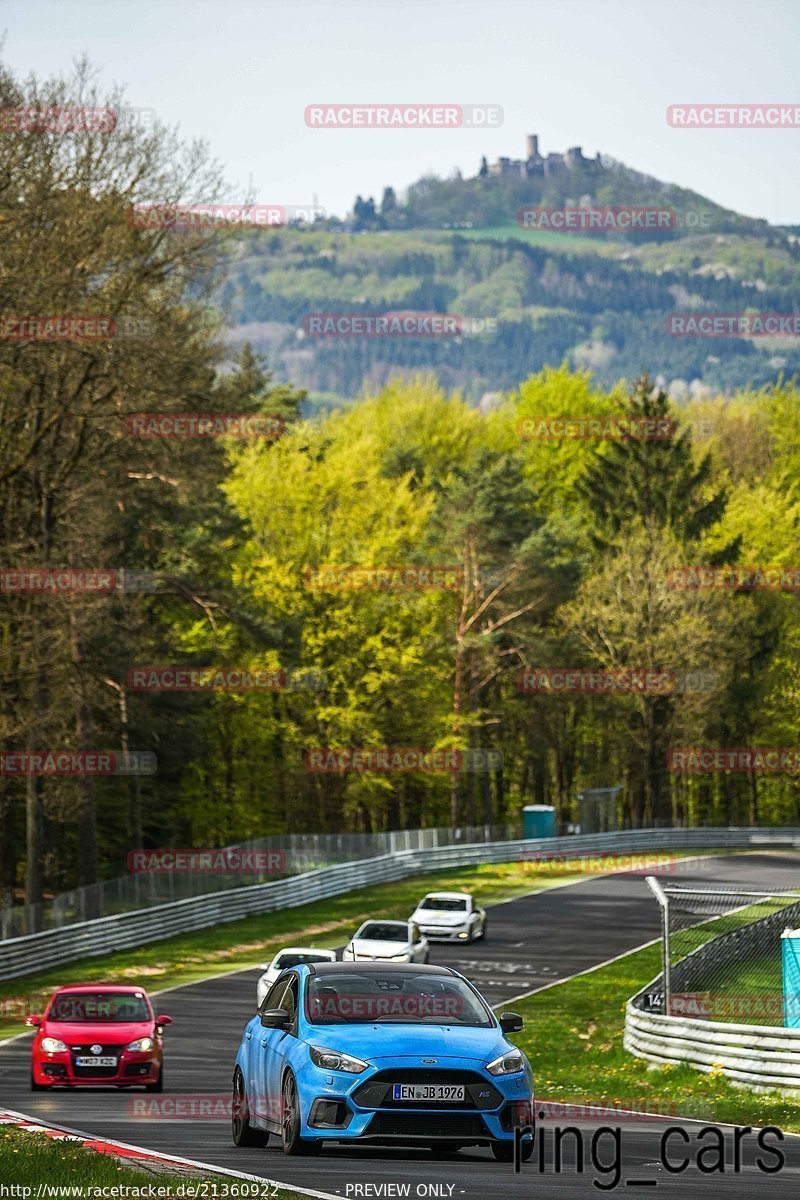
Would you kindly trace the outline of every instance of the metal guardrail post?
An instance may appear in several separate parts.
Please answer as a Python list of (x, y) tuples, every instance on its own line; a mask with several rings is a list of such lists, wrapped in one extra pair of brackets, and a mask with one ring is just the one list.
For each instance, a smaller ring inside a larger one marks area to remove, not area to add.
[(664, 999), (663, 1004), (663, 1011), (665, 1015), (669, 1015), (670, 1009), (671, 984), (670, 971), (670, 939), (669, 916), (669, 899), (662, 888), (658, 880), (653, 876), (646, 876), (646, 881), (659, 904), (661, 912), (662, 932), (662, 971)]

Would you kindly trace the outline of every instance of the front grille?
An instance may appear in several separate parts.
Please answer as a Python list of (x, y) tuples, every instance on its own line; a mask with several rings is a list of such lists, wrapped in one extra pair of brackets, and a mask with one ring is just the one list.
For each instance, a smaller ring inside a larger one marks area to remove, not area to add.
[(418, 1137), (423, 1139), (444, 1138), (456, 1140), (483, 1139), (490, 1140), (488, 1132), (481, 1117), (474, 1114), (400, 1113), (379, 1112), (372, 1119), (363, 1137)]
[(100, 1042), (70, 1046), (73, 1073), (76, 1078), (92, 1078), (96, 1079), (113, 1077), (117, 1075), (119, 1070), (119, 1065), (111, 1067), (107, 1066), (77, 1066), (75, 1061), (77, 1056), (114, 1056), (119, 1059), (124, 1048), (123, 1044), (102, 1044), (102, 1049), (95, 1055), (91, 1045), (100, 1045)]
[[(353, 1099), (361, 1108), (401, 1109), (407, 1113), (411, 1104), (419, 1103), (419, 1108), (450, 1111), (467, 1110), (495, 1110), (501, 1103), (503, 1098), (499, 1091), (477, 1073), (463, 1070), (404, 1068), (395, 1068), (378, 1072), (353, 1092)], [(392, 1099), (391, 1089), (393, 1083), (422, 1084), (465, 1085), (465, 1100), (460, 1102), (446, 1101), (429, 1101), (419, 1102), (397, 1101)]]

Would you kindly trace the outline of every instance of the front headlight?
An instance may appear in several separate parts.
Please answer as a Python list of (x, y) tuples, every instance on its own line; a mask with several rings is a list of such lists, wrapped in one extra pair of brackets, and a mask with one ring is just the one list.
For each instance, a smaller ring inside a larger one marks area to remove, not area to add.
[(524, 1070), (524, 1059), (520, 1052), (515, 1050), (504, 1054), (486, 1066), (486, 1070), (491, 1074), (495, 1076), (517, 1073)]
[(67, 1045), (62, 1041), (52, 1037), (44, 1037), (41, 1044), (44, 1051), (48, 1053), (64, 1052), (67, 1051)]
[(135, 1052), (142, 1051), (148, 1051), (152, 1049), (154, 1044), (153, 1039), (149, 1037), (145, 1037), (133, 1041), (127, 1045), (126, 1050)]
[(310, 1046), (310, 1055), (312, 1062), (318, 1067), (325, 1070), (334, 1070), (357, 1074), (366, 1070), (369, 1064), (355, 1057), (343, 1053), (314, 1046)]

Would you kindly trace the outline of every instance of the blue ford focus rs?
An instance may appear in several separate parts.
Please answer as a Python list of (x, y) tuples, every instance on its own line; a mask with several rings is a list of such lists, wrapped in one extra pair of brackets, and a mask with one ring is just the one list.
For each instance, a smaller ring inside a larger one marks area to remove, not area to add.
[(498, 1161), (511, 1161), (516, 1151), (526, 1161), (533, 1151), (533, 1076), (527, 1059), (505, 1036), (522, 1029), (522, 1018), (507, 1012), (498, 1020), (478, 991), (459, 973), (445, 966), (371, 962), (303, 964), (281, 974), (265, 997), (255, 1017), (245, 1026), (234, 1069), (232, 1134), (236, 1146), (266, 1145), (270, 1134), (279, 1136), (286, 1154), (311, 1153), (328, 1142), (416, 1144), (452, 1151), (471, 1145), (488, 1145)]

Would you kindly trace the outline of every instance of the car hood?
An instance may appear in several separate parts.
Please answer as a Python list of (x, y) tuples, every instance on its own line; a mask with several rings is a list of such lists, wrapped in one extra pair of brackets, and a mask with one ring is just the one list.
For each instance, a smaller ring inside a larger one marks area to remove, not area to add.
[(308, 1025), (304, 1036), (309, 1043), (346, 1052), (368, 1061), (379, 1063), (385, 1059), (432, 1057), (473, 1059), (486, 1064), (512, 1048), (498, 1028), (486, 1029), (453, 1026), (388, 1024), (365, 1024)]
[(455, 926), (463, 924), (471, 915), (465, 911), (450, 911), (426, 909), (416, 911), (412, 918), (416, 924), (427, 926)]
[(369, 954), (378, 957), (389, 957), (396, 955), (408, 953), (410, 949), (410, 944), (393, 941), (388, 941), (361, 939), (352, 939), (351, 944), (357, 953)]
[(96, 1024), (72, 1022), (56, 1022), (47, 1020), (42, 1027), (44, 1035), (58, 1038), (68, 1045), (93, 1043), (104, 1044), (125, 1044), (136, 1039), (153, 1035), (153, 1025), (151, 1021)]

